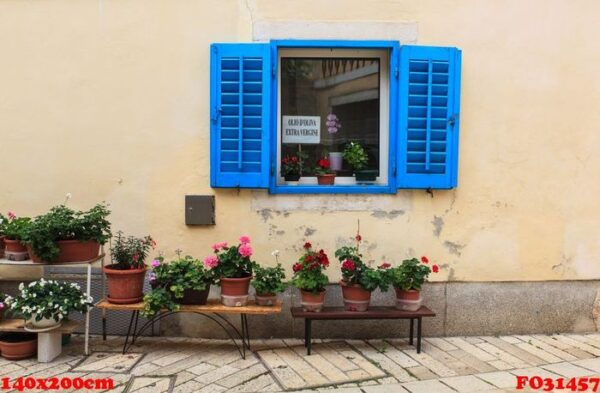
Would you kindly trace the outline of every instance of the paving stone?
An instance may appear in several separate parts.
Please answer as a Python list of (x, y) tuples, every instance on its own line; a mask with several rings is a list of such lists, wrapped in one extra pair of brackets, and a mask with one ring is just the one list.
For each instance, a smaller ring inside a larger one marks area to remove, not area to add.
[(455, 377), (443, 378), (439, 380), (457, 391), (461, 393), (475, 392), (479, 392), (492, 389), (494, 386), (484, 381), (473, 376), (459, 376)]
[(225, 378), (218, 380), (218, 384), (225, 387), (230, 388), (240, 385), (248, 381), (268, 372), (268, 370), (261, 364), (256, 364), (256, 365), (240, 370), (229, 376)]
[(351, 341), (353, 346), (378, 366), (402, 382), (414, 381), (416, 379), (412, 376), (403, 368), (383, 354), (379, 352), (365, 342), (357, 341)]
[(126, 392), (129, 393), (137, 393), (168, 392), (171, 382), (171, 378), (165, 377), (134, 377)]
[(547, 352), (540, 348), (538, 348), (533, 345), (529, 343), (525, 343), (516, 344), (517, 347), (526, 351), (542, 359), (548, 363), (560, 362), (562, 359), (548, 352)]
[(477, 347), (495, 356), (498, 360), (504, 362), (510, 366), (507, 368), (505, 366), (499, 367), (494, 364), (494, 362), (488, 362), (496, 367), (501, 370), (506, 369), (515, 368), (524, 368), (532, 365), (511, 354), (493, 345), (488, 342), (484, 342), (476, 345)]
[(567, 352), (557, 348), (551, 345), (532, 336), (524, 336), (527, 342), (543, 350), (556, 356), (564, 361), (573, 361), (579, 359), (575, 356), (574, 356)]
[(498, 372), (483, 373), (475, 375), (476, 377), (485, 381), (491, 384), (496, 387), (501, 388), (512, 388), (516, 386), (516, 379), (515, 375), (505, 371), (496, 371)]
[(99, 353), (92, 353), (85, 361), (72, 370), (75, 371), (91, 371), (96, 372), (100, 371), (104, 372), (121, 373), (127, 372), (133, 368), (138, 361), (142, 358), (143, 354), (139, 353), (130, 353), (126, 354), (107, 352), (103, 352)]
[(455, 390), (452, 389), (438, 380), (430, 380), (428, 381), (423, 381), (411, 382), (402, 384), (402, 387), (412, 393), (433, 393), (431, 392), (440, 393), (455, 393)]
[(362, 387), (362, 391), (366, 393), (404, 393), (408, 392), (406, 389), (399, 384), (395, 384), (391, 385), (386, 385), (370, 386)]
[(597, 373), (600, 373), (600, 358), (593, 358), (591, 359), (587, 359), (579, 360), (572, 362), (572, 364), (591, 370)]
[(443, 351), (449, 351), (458, 349), (457, 347), (451, 344), (442, 338), (427, 338), (423, 340), (422, 344), (431, 344)]
[(600, 349), (590, 345), (573, 339), (566, 336), (558, 335), (554, 337), (556, 340), (585, 351), (594, 355), (595, 356), (600, 356)]
[(450, 355), (459, 360), (470, 367), (479, 372), (488, 372), (494, 371), (498, 370), (491, 365), (476, 358), (470, 354), (462, 350), (458, 349), (457, 350), (453, 350), (446, 352)]
[(480, 349), (474, 345), (467, 342), (459, 337), (450, 337), (445, 339), (460, 349), (474, 356), (478, 359), (485, 362), (488, 361), (497, 360), (496, 357)]
[(573, 347), (555, 339), (554, 336), (532, 335), (532, 337), (541, 341), (555, 348), (562, 350), (567, 353), (579, 359), (585, 359), (594, 357), (594, 355), (588, 352), (582, 350), (578, 348)]
[(544, 369), (539, 367), (529, 367), (531, 368), (519, 369), (510, 371), (510, 373), (516, 376), (526, 376), (530, 377), (539, 376), (543, 378), (550, 378), (555, 379), (560, 377), (560, 375)]
[(263, 374), (258, 377), (253, 379), (233, 388), (228, 390), (228, 393), (235, 393), (256, 392), (260, 392), (265, 391), (269, 386), (273, 386), (275, 389), (279, 390), (273, 377), (269, 374)]
[(175, 387), (172, 392), (175, 393), (192, 393), (196, 392), (204, 386), (200, 383), (194, 380), (192, 380)]
[(495, 360), (497, 361), (492, 361), (488, 362), (490, 365), (499, 370), (507, 370), (514, 369), (514, 367), (507, 363), (501, 360)]
[(504, 340), (498, 338), (492, 337), (483, 337), (486, 341), (504, 351), (534, 366), (546, 363), (542, 359), (526, 351), (508, 343)]
[(562, 376), (571, 378), (572, 377), (588, 376), (594, 374), (594, 372), (589, 370), (567, 362), (560, 362), (562, 363), (551, 364), (542, 366), (542, 368), (549, 371)]

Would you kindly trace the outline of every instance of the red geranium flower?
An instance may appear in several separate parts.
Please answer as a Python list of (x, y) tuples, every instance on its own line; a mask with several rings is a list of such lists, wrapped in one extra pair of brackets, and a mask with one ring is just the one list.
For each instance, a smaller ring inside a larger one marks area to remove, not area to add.
[(330, 161), (326, 158), (321, 158), (318, 162), (318, 164), (321, 168), (326, 169), (330, 168)]
[(319, 267), (319, 263), (315, 262), (314, 262), (310, 264), (309, 268), (312, 270), (314, 270), (318, 268)]
[(343, 263), (341, 268), (349, 271), (354, 271), (356, 270), (356, 266), (354, 262), (350, 259), (346, 259)]
[(308, 254), (305, 258), (305, 262), (308, 263), (312, 262), (314, 258), (313, 256), (309, 254), (309, 256)]
[(302, 270), (302, 265), (301, 263), (297, 263), (293, 265), (293, 270), (294, 272), (298, 272), (298, 271)]
[(422, 256), (421, 258), (421, 262), (427, 264), (429, 261), (427, 257), (426, 256)]
[(386, 269), (391, 267), (391, 265), (392, 264), (386, 262), (382, 263), (379, 267), (383, 269)]
[(310, 242), (306, 242), (303, 247), (306, 249), (310, 249), (312, 246)]
[(439, 269), (438, 265), (434, 264), (432, 267), (432, 271), (435, 273), (438, 273), (439, 271)]
[(292, 156), (291, 159), (292, 163), (293, 161), (294, 163), (298, 161), (298, 157), (294, 156)]
[(357, 234), (355, 238), (357, 242), (360, 242), (362, 239), (361, 235), (359, 234)]

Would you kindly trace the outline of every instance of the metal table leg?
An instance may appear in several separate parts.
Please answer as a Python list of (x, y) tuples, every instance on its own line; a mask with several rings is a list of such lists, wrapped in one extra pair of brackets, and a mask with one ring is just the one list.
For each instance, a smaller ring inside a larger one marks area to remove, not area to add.
[(246, 347), (249, 351), (250, 349), (250, 336), (248, 323), (248, 319), (246, 314), (241, 314), (242, 334), (244, 338)]
[(308, 341), (307, 346), (307, 355), (311, 355), (312, 337), (312, 320), (307, 318), (305, 320), (305, 324), (306, 328)]
[[(127, 350), (129, 339), (129, 338), (132, 333), (131, 331), (135, 317), (137, 313), (137, 311), (133, 311), (131, 315), (130, 321), (127, 332), (125, 342), (124, 344), (122, 353), (125, 354)], [(135, 331), (133, 333), (135, 336)]]
[(409, 341), (409, 345), (413, 345), (414, 329), (414, 318), (410, 318), (410, 332)]
[[(90, 308), (88, 305), (87, 312), (85, 318), (85, 346), (84, 351), (85, 355), (89, 355), (89, 336), (90, 314)], [(92, 268), (91, 263), (88, 263), (87, 268), (87, 273), (86, 292), (87, 296), (91, 296), (91, 272)]]
[(421, 331), (422, 323), (422, 318), (420, 317), (418, 318), (417, 333), (417, 353), (420, 353), (421, 351), (421, 339), (422, 335)]

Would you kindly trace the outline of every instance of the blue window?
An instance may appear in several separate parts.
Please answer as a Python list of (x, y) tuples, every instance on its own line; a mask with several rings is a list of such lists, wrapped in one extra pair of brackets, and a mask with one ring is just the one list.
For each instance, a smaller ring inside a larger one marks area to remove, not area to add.
[[(267, 188), (272, 193), (395, 193), (398, 188), (418, 188), (449, 189), (457, 186), (458, 139), (461, 51), (455, 48), (416, 46), (403, 46), (393, 41), (304, 41), (287, 40), (247, 44), (212, 44), (211, 52), (211, 187)], [(336, 175), (332, 185), (318, 185), (327, 180), (332, 181), (332, 176), (321, 176), (328, 172)]]

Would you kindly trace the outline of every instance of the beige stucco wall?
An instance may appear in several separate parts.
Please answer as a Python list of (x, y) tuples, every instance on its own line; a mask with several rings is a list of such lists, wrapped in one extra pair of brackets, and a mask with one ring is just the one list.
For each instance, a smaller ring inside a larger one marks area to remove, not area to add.
[[(103, 199), (112, 204), (114, 228), (140, 235), (151, 233), (168, 256), (178, 248), (198, 257), (206, 255), (213, 241), (234, 241), (241, 233), (253, 236), (259, 262), (272, 263), (271, 250), (277, 248), (289, 269), (301, 243), (308, 239), (331, 252), (353, 235), (359, 218), (369, 258), (397, 261), (406, 256), (426, 254), (445, 267), (433, 280), (482, 281), (580, 279), (600, 278), (599, 196), (600, 149), (600, 80), (599, 1), (508, 0), (504, 1), (276, 0), (111, 0), (0, 0), (0, 166), (2, 170), (0, 209), (33, 216), (62, 201), (66, 192), (72, 193), (71, 206), (84, 209)], [(212, 42), (251, 41), (254, 23), (279, 20), (411, 22), (418, 28), (417, 43), (456, 46), (463, 50), (463, 71), (459, 187), (451, 191), (400, 191), (395, 196), (273, 196), (261, 191), (214, 190), (209, 187), (209, 46)], [(191, 229), (184, 225), (184, 194), (216, 194), (217, 226)], [(337, 269), (331, 269), (331, 280), (337, 279)]]

